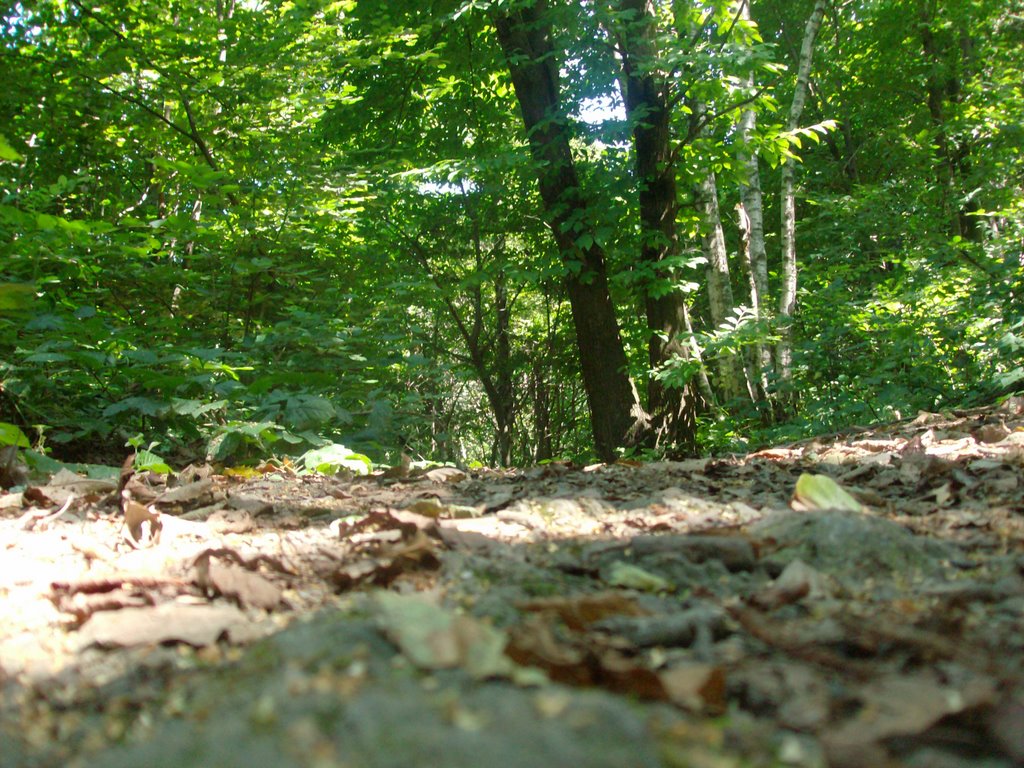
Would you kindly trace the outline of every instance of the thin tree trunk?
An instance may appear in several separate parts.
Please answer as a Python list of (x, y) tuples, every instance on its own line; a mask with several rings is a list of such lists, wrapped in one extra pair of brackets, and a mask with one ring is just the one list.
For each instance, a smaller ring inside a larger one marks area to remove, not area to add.
[[(782, 321), (779, 341), (776, 348), (776, 362), (777, 374), (784, 383), (792, 380), (792, 334), (791, 321), (795, 312), (797, 285), (797, 264), (795, 234), (796, 223), (795, 210), (795, 163), (788, 159), (781, 168), (781, 208), (782, 282), (779, 305), (779, 316)], [(786, 128), (791, 132), (797, 129), (808, 91), (814, 43), (822, 22), (828, 0), (816, 0), (814, 8), (806, 24), (799, 58), (796, 86)]]
[[(716, 177), (713, 171), (708, 171), (696, 188), (697, 207), (703, 219), (702, 248), (707, 261), (706, 271), (710, 313), (713, 326), (718, 330), (728, 321), (735, 307), (735, 303), (731, 283), (728, 255), (721, 223)], [(722, 352), (717, 357), (717, 366), (720, 376), (720, 388), (727, 401), (742, 397), (744, 376), (737, 356), (729, 352)]]
[(498, 40), (505, 55), (520, 108), (536, 170), (546, 218), (567, 269), (566, 286), (575, 326), (576, 340), (597, 455), (605, 461), (614, 460), (617, 448), (633, 443), (639, 433), (645, 431), (649, 423), (627, 370), (627, 361), (608, 285), (604, 252), (587, 225), (587, 206), (570, 150), (570, 131), (560, 102), (558, 65), (555, 59), (544, 0), (536, 0), (511, 11), (494, 15)]
[[(741, 203), (736, 207), (740, 222), (741, 258), (750, 281), (750, 306), (756, 322), (770, 319), (769, 288), (763, 213), (763, 198), (760, 180), (759, 154), (753, 149), (753, 144), (757, 121), (756, 111), (752, 108), (742, 111), (738, 126), (741, 139), (740, 161), (744, 177), (740, 185)], [(747, 356), (748, 379), (753, 385), (752, 396), (755, 401), (762, 401), (767, 398), (768, 375), (772, 369), (771, 353), (767, 345), (759, 343), (752, 347)], [(740, 19), (750, 22), (750, 0), (741, 0)], [(752, 93), (755, 87), (754, 73), (747, 77), (746, 88)]]
[(511, 356), (510, 320), (511, 310), (504, 268), (497, 266), (493, 283), (495, 302), (495, 359), (494, 363), (498, 404), (496, 411), (498, 425), (497, 436), (501, 466), (510, 466), (514, 426), (516, 413)]
[[(760, 181), (759, 156), (752, 148), (757, 117), (755, 109), (746, 109), (741, 115), (739, 126), (742, 144), (740, 159), (745, 171), (745, 177), (741, 187), (742, 204), (748, 221), (747, 234), (752, 281), (751, 306), (757, 318), (761, 319), (768, 306), (769, 286), (763, 216), (763, 199)], [(750, 21), (750, 0), (746, 0), (742, 3), (741, 18)], [(747, 90), (754, 91), (754, 75), (750, 74), (747, 81)]]
[[(969, 168), (968, 150), (949, 135), (946, 112), (946, 103), (956, 104), (961, 98), (962, 87), (958, 75), (949, 60), (954, 54), (954, 47), (937, 39), (933, 29), (938, 11), (935, 2), (924, 2), (921, 7), (919, 28), (923, 50), (929, 70), (926, 86), (928, 109), (935, 133), (936, 159), (939, 165), (937, 182), (942, 190), (942, 206), (949, 222), (951, 236), (974, 240), (980, 237), (977, 217), (969, 215), (979, 207), (976, 202), (962, 208), (957, 202), (962, 177)], [(968, 58), (974, 42), (961, 29), (958, 49), (962, 57)]]

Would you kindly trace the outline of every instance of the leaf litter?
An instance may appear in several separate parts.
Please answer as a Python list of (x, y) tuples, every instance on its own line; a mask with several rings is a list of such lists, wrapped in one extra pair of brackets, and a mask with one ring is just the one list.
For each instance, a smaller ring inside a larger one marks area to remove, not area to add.
[(745, 456), (576, 468), (561, 463), (508, 472), (410, 468), (368, 477), (298, 475), (285, 466), (222, 474), (202, 465), (168, 477), (122, 470), (119, 481), (95, 480), (65, 472), (0, 499), (0, 765), (463, 766), (490, 764), (496, 754), (506, 766), (1015, 766), (1024, 761), (1024, 405), (1012, 399), (999, 408), (923, 415), (909, 422), (771, 448)]

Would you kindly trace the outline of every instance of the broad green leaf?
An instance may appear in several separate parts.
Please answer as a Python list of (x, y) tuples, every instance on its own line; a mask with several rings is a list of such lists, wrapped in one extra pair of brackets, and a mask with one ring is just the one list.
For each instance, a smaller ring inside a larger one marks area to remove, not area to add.
[(367, 456), (354, 452), (342, 444), (330, 444), (307, 452), (300, 458), (307, 470), (325, 474), (334, 474), (340, 469), (347, 469), (361, 475), (367, 475), (372, 470), (372, 462)]
[(109, 417), (126, 412), (135, 412), (147, 416), (156, 416), (168, 410), (168, 403), (143, 396), (133, 396), (112, 404), (103, 410), (103, 415)]
[(0, 313), (25, 309), (32, 305), (35, 300), (36, 289), (32, 283), (0, 283)]
[(299, 394), (289, 398), (283, 413), (284, 420), (292, 429), (301, 430), (319, 427), (331, 421), (335, 415), (335, 410), (332, 404), (323, 397), (312, 395)]
[(162, 474), (168, 474), (174, 471), (160, 456), (147, 449), (137, 451), (134, 462), (135, 469), (138, 471), (150, 471)]
[(23, 159), (21, 155), (9, 144), (5, 136), (0, 133), (0, 160), (11, 161), (15, 162)]
[(31, 447), (27, 437), (19, 427), (13, 424), (0, 422), (0, 445), (13, 445), (24, 448)]

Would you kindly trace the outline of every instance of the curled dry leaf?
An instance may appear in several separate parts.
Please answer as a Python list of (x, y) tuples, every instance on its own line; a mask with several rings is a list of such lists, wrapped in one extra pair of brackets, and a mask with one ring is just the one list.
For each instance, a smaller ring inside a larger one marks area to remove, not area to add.
[[(146, 544), (153, 546), (159, 543), (163, 526), (158, 513), (129, 498), (124, 499), (124, 526), (129, 530), (126, 539), (134, 548)], [(144, 539), (144, 528), (147, 524), (149, 529), (148, 538)]]

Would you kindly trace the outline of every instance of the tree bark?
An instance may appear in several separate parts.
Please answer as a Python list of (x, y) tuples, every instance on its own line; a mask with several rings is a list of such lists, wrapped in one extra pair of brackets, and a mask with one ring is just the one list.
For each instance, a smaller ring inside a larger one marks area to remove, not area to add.
[[(650, 367), (655, 370), (675, 356), (690, 358), (690, 351), (684, 342), (688, 323), (686, 296), (677, 289), (664, 287), (673, 280), (669, 259), (679, 252), (676, 216), (678, 206), (676, 181), (670, 141), (670, 109), (668, 103), (668, 79), (652, 67), (658, 56), (655, 39), (656, 27), (653, 3), (649, 0), (620, 0), (616, 6), (623, 21), (613, 26), (621, 58), (623, 99), (627, 116), (632, 126), (641, 231), (640, 262), (652, 266), (653, 280), (645, 287), (644, 304), (649, 333), (648, 354)], [(695, 439), (696, 403), (693, 386), (671, 390), (652, 377), (648, 383), (648, 410), (652, 417), (657, 435), (677, 444), (691, 445)]]
[[(746, 228), (752, 279), (751, 304), (756, 316), (761, 320), (761, 314), (767, 307), (769, 287), (763, 216), (763, 197), (760, 182), (759, 157), (752, 147), (757, 118), (754, 108), (743, 111), (739, 124), (742, 146), (740, 157), (745, 173), (745, 178), (741, 185), (741, 197), (748, 224)], [(750, 21), (750, 0), (742, 3), (741, 18)], [(755, 85), (753, 73), (747, 79), (747, 88), (752, 91)]]
[(958, 47), (939, 40), (933, 28), (938, 11), (934, 2), (925, 2), (921, 5), (919, 30), (924, 54), (929, 70), (926, 86), (928, 109), (935, 133), (936, 158), (938, 166), (937, 180), (942, 190), (942, 205), (948, 219), (950, 235), (976, 241), (981, 236), (977, 217), (969, 215), (978, 210), (978, 204), (973, 201), (963, 208), (955, 201), (960, 195), (961, 180), (970, 166), (968, 149), (948, 133), (946, 103), (955, 104), (962, 98), (960, 80), (949, 60), (957, 52), (965, 58), (972, 48), (972, 41), (963, 29), (958, 32), (960, 38)]
[[(741, 202), (738, 207), (740, 221), (741, 253), (750, 281), (750, 295), (751, 309), (757, 322), (769, 319), (769, 285), (763, 214), (763, 197), (760, 180), (759, 155), (752, 147), (757, 121), (756, 111), (752, 108), (743, 111), (738, 125), (742, 147), (739, 158), (743, 168), (744, 178), (740, 185)], [(767, 376), (772, 366), (771, 353), (765, 344), (756, 344), (750, 355), (757, 387), (755, 400), (764, 400), (767, 389)], [(745, 21), (750, 21), (750, 5), (752, 0), (742, 0), (739, 17)], [(746, 88), (752, 93), (755, 86), (754, 76), (752, 72), (747, 79)]]
[[(791, 320), (795, 312), (797, 285), (797, 263), (795, 237), (796, 220), (795, 213), (795, 164), (791, 159), (782, 164), (781, 178), (781, 208), (782, 283), (779, 306), (779, 316), (782, 321), (780, 332), (781, 337), (776, 347), (776, 362), (777, 374), (784, 383), (792, 380), (792, 337)], [(797, 129), (808, 91), (814, 43), (822, 22), (828, 0), (817, 0), (805, 27), (798, 65), (796, 86), (788, 117), (787, 128), (791, 132)]]
[(638, 433), (645, 431), (648, 419), (627, 371), (627, 361), (609, 289), (603, 249), (589, 231), (587, 207), (570, 150), (570, 130), (560, 101), (559, 74), (544, 0), (536, 0), (511, 11), (495, 14), (494, 21), (499, 43), (505, 55), (534, 160), (546, 218), (567, 269), (566, 286), (575, 326), (577, 348), (590, 414), (596, 452), (603, 461), (614, 461), (617, 448), (633, 443)]
[[(713, 171), (708, 171), (695, 190), (697, 206), (702, 218), (702, 249), (707, 260), (706, 272), (708, 285), (709, 309), (713, 326), (718, 330), (726, 323), (735, 307), (735, 303), (731, 283), (728, 255), (721, 223), (716, 177)], [(720, 352), (717, 357), (717, 367), (719, 371), (722, 392), (728, 401), (742, 396), (743, 388), (743, 372), (736, 355), (728, 352)]]

